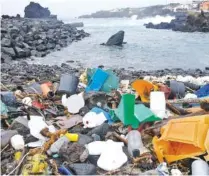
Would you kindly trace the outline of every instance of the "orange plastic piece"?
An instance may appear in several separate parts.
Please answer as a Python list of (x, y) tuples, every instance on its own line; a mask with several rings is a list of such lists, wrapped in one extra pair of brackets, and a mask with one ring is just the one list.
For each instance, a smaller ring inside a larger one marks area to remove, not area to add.
[(150, 95), (151, 91), (153, 91), (158, 89), (157, 86), (156, 86), (149, 82), (144, 80), (137, 80), (133, 82), (132, 85), (132, 86), (136, 91), (140, 97), (142, 102), (149, 102)]
[(41, 84), (41, 89), (44, 96), (44, 97), (48, 97), (47, 96), (50, 91), (50, 89), (48, 83), (43, 83), (45, 84)]
[(177, 119), (170, 120), (167, 124), (161, 128), (161, 136), (160, 138), (154, 137), (152, 143), (153, 141), (153, 145), (154, 149), (159, 161), (161, 162), (165, 161), (162, 159), (165, 158), (168, 163), (175, 161), (200, 155), (205, 153), (206, 151), (206, 146), (205, 142), (209, 127), (209, 115), (203, 115), (201, 116), (197, 116), (185, 118)]

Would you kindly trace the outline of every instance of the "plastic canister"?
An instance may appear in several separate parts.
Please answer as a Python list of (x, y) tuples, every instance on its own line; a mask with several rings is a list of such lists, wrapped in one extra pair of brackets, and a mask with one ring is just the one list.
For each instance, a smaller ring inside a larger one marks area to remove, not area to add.
[(201, 160), (195, 160), (192, 164), (192, 175), (209, 175), (209, 167), (207, 163), (205, 161)]
[(176, 98), (183, 98), (185, 95), (185, 87), (184, 83), (173, 80), (170, 81), (170, 86), (172, 94), (175, 95)]
[(154, 114), (161, 118), (164, 118), (166, 114), (166, 105), (165, 96), (164, 92), (160, 92), (161, 91), (157, 92), (151, 92), (150, 103), (150, 108)]
[(139, 155), (143, 153), (147, 152), (147, 150), (144, 146), (142, 141), (140, 132), (136, 130), (133, 130), (129, 132), (127, 136), (128, 142), (128, 150), (129, 154), (133, 157), (138, 157), (133, 155), (135, 155), (139, 154)]
[(61, 76), (60, 83), (58, 90), (58, 93), (71, 94), (75, 94), (76, 92), (79, 81), (79, 78), (74, 75), (70, 74), (64, 74)]

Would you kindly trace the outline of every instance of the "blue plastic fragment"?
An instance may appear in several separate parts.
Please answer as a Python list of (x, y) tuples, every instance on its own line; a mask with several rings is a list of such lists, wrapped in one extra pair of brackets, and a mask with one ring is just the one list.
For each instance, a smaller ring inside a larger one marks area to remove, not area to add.
[(63, 165), (62, 166), (58, 168), (59, 173), (63, 175), (74, 175), (72, 172)]
[(108, 120), (108, 124), (112, 124), (113, 122), (111, 118), (111, 115), (109, 113), (102, 109), (97, 107), (95, 107), (91, 109), (91, 112), (95, 112), (96, 114), (103, 113), (107, 120)]
[(197, 96), (199, 98), (207, 96), (209, 96), (209, 84), (208, 84), (206, 85), (205, 85), (195, 92), (195, 93)]
[(108, 73), (107, 73), (101, 69), (97, 69), (96, 71), (89, 82), (88, 86), (86, 88), (86, 92), (93, 91), (99, 91), (102, 87), (108, 77)]

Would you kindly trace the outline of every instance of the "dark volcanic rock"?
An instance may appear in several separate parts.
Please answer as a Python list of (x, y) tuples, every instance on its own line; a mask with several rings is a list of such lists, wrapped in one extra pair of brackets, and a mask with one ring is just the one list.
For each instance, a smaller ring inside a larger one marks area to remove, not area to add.
[(13, 48), (3, 47), (1, 48), (1, 52), (6, 54), (12, 57), (15, 57), (15, 53)]
[(50, 17), (50, 13), (51, 14), (49, 10), (47, 9), (49, 8), (43, 8), (40, 4), (32, 2), (29, 2), (31, 3), (27, 6), (26, 6), (24, 11), (25, 13), (25, 17), (28, 18), (46, 18)]
[(37, 51), (43, 51), (47, 50), (47, 47), (45, 45), (41, 44), (42, 45), (39, 45), (36, 47)]
[(61, 21), (54, 19), (37, 19), (19, 18), (21, 19), (13, 18), (5, 18), (1, 20), (1, 43), (2, 48), (1, 53), (5, 54), (2, 60), (7, 60), (8, 56), (14, 58), (12, 59), (19, 58), (26, 58), (32, 55), (34, 56), (43, 57), (53, 51), (59, 50), (63, 47), (67, 46), (74, 41), (80, 40), (90, 35), (83, 30), (78, 30), (74, 27), (69, 24), (65, 24)]
[(10, 47), (11, 45), (11, 40), (7, 38), (3, 38), (1, 41), (1, 46)]
[(14, 49), (16, 54), (18, 58), (26, 57), (26, 52), (22, 49), (18, 47), (15, 47)]
[(4, 63), (10, 63), (12, 61), (12, 57), (7, 54), (3, 53), (1, 55), (1, 62)]
[(118, 46), (122, 46), (124, 38), (125, 31), (124, 33), (124, 31), (120, 31), (118, 32), (109, 38), (105, 45), (110, 46), (114, 45)]

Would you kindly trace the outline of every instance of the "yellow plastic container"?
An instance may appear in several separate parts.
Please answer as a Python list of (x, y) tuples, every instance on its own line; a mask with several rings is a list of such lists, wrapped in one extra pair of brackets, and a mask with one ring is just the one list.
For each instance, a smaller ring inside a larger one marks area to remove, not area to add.
[(205, 147), (208, 155), (204, 157), (206, 161), (209, 161), (209, 128), (208, 130), (205, 142)]
[(190, 117), (179, 119), (174, 119), (169, 121), (168, 124), (161, 128), (161, 136), (160, 138), (154, 137), (153, 140), (153, 145), (154, 149), (159, 161), (162, 162), (164, 157), (168, 163), (182, 159), (200, 155), (205, 153), (206, 152), (206, 148), (205, 143), (207, 134), (209, 127), (209, 115), (204, 115), (202, 116), (198, 116)]
[(66, 133), (65, 136), (70, 140), (68, 141), (77, 142), (79, 138), (79, 135), (74, 133)]
[(132, 83), (132, 88), (136, 90), (136, 91), (140, 97), (142, 102), (149, 102), (150, 96), (151, 91), (157, 90), (158, 88), (158, 87), (147, 81), (143, 80), (137, 80)]

